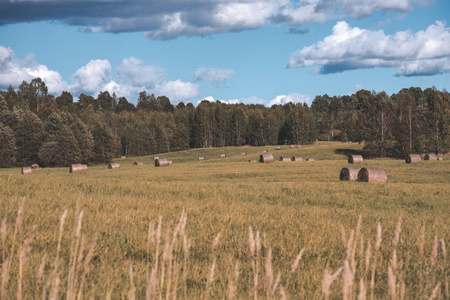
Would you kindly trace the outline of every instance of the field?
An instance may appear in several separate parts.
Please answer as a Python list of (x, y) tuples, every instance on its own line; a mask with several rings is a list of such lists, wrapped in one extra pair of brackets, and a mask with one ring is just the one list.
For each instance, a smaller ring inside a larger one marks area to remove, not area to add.
[[(140, 299), (144, 298), (231, 299), (324, 299), (450, 299), (449, 287), (450, 269), (446, 246), (450, 238), (450, 157), (444, 157), (444, 161), (423, 161), (417, 164), (408, 164), (399, 160), (366, 160), (358, 166), (384, 168), (390, 181), (386, 184), (375, 184), (339, 181), (340, 169), (349, 166), (346, 155), (358, 153), (362, 146), (357, 144), (321, 143), (296, 149), (283, 146), (282, 150), (274, 150), (276, 146), (258, 147), (196, 149), (158, 155), (173, 160), (173, 166), (156, 168), (151, 157), (118, 159), (120, 169), (108, 170), (106, 165), (90, 166), (87, 172), (69, 174), (69, 168), (40, 169), (29, 175), (21, 175), (18, 168), (0, 169), (0, 218), (3, 222), (0, 257), (2, 268), (2, 299), (19, 298), (83, 298)], [(248, 159), (258, 159), (263, 148), (274, 154), (276, 162), (267, 164), (249, 163)], [(278, 157), (300, 155), (305, 160), (300, 162), (279, 162)], [(68, 213), (61, 228), (60, 223), (66, 208)], [(132, 166), (136, 160), (143, 161), (143, 166)], [(17, 215), (23, 202), (23, 216)], [(219, 158), (220, 153), (226, 153), (227, 158)], [(198, 156), (205, 156), (205, 161), (198, 161)], [(316, 161), (304, 161), (311, 156)]]

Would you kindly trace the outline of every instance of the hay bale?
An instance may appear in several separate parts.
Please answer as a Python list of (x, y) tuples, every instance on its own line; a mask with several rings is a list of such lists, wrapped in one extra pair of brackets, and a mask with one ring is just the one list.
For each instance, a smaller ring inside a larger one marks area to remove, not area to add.
[(143, 165), (143, 162), (139, 161), (137, 161), (132, 164), (134, 165)]
[(170, 165), (174, 162), (172, 160), (168, 160), (169, 165)]
[(303, 160), (302, 157), (298, 156), (293, 156), (292, 159), (292, 161), (302, 161)]
[(222, 153), (221, 155), (220, 153), (220, 158), (225, 158), (226, 156), (226, 154)]
[(241, 152), (240, 154), (241, 156), (245, 156), (246, 154), (246, 152)]
[(121, 156), (121, 159), (125, 159), (127, 157), (125, 156)]
[(120, 164), (118, 163), (111, 163), (109, 164), (108, 165), (108, 169), (113, 169), (120, 168)]
[(171, 165), (169, 163), (169, 160), (165, 158), (159, 158), (155, 160), (155, 167), (160, 167), (167, 166)]
[(314, 161), (314, 158), (309, 158), (305, 161)]
[(266, 154), (261, 154), (260, 156), (260, 160), (258, 160), (262, 163), (267, 163), (274, 162), (274, 159), (272, 154), (270, 153), (264, 153)]
[(70, 166), (69, 173), (73, 173), (82, 172), (83, 170), (83, 168), (81, 164), (71, 164)]
[(438, 162), (439, 161), (443, 161), (443, 158), (441, 157), (437, 157)]
[(30, 167), (23, 167), (21, 170), (21, 174), (27, 175), (25, 174), (31, 174), (32, 172), (32, 168)]
[(154, 161), (155, 161), (160, 158), (158, 157), (160, 156), (155, 156), (153, 157)]
[(385, 170), (376, 168), (361, 168), (361, 169), (358, 173), (357, 177), (357, 181), (363, 182), (376, 183), (386, 183), (388, 182), (388, 178), (386, 173)]
[(41, 169), (40, 168), (38, 164), (32, 164), (31, 167), (33, 169), (39, 169), (37, 168)]
[(340, 180), (342, 181), (346, 181), (350, 180), (352, 181), (357, 180), (357, 178), (358, 174), (361, 169), (361, 168), (352, 167), (348, 167), (346, 168), (342, 168), (342, 169), (340, 173)]
[(252, 163), (254, 163), (258, 161), (256, 159), (252, 159), (248, 161)]
[(406, 163), (417, 163), (421, 162), (421, 156), (418, 154), (409, 154), (406, 158)]
[(348, 163), (352, 163), (350, 164), (357, 163), (363, 163), (363, 157), (360, 155), (349, 155), (348, 158)]
[(290, 148), (295, 148), (295, 145), (290, 145)]
[(281, 150), (283, 148), (280, 146), (276, 146), (275, 150)]
[(267, 151), (268, 150), (264, 149), (263, 148), (262, 153), (267, 153)]
[(82, 171), (87, 171), (88, 167), (86, 164), (81, 164)]
[(302, 147), (302, 145), (298, 145), (295, 147), (300, 148)]
[(279, 160), (280, 161), (286, 162), (289, 161), (290, 163), (291, 159), (291, 158), (287, 156), (281, 156)]
[(437, 156), (434, 154), (426, 154), (424, 158), (424, 160), (437, 160)]
[(203, 160), (206, 159), (202, 156), (199, 156), (198, 159), (199, 160)]

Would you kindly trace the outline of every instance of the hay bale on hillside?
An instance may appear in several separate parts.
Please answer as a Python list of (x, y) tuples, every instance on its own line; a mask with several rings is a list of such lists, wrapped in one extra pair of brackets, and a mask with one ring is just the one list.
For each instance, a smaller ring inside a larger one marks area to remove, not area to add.
[(109, 164), (108, 165), (108, 169), (113, 169), (120, 168), (120, 164), (118, 163), (111, 163)]
[(155, 167), (159, 167), (168, 166), (170, 165), (169, 160), (165, 158), (159, 158), (155, 160)]
[(221, 155), (220, 153), (220, 158), (225, 158), (226, 156), (226, 154), (222, 153)]
[(437, 157), (438, 162), (439, 161), (443, 161), (443, 158), (441, 157)]
[(158, 157), (160, 156), (155, 156), (153, 157), (154, 161), (160, 158)]
[(33, 169), (38, 169), (39, 168), (40, 170), (40, 166), (37, 164), (32, 164), (31, 167)]
[(362, 169), (358, 172), (357, 179), (357, 180), (361, 182), (378, 183), (386, 183), (388, 182), (388, 178), (386, 173), (384, 169), (372, 168), (360, 168)]
[(32, 168), (30, 167), (23, 167), (21, 170), (21, 174), (27, 175), (25, 174), (31, 174), (32, 172)]
[(274, 159), (272, 154), (270, 153), (264, 153), (266, 154), (261, 154), (260, 156), (260, 160), (258, 160), (262, 163), (267, 163), (274, 162)]
[(342, 168), (342, 169), (340, 173), (340, 180), (343, 181), (352, 181), (357, 180), (357, 178), (358, 174), (361, 169), (362, 168), (352, 167), (351, 167)]
[(137, 161), (132, 164), (134, 165), (143, 165), (143, 162), (139, 161)]
[(268, 150), (264, 149), (263, 148), (262, 153), (267, 153), (267, 151)]
[(202, 156), (199, 156), (198, 159), (199, 160), (203, 160), (206, 159)]
[(240, 154), (241, 156), (245, 156), (246, 154), (246, 152), (241, 152)]
[(305, 161), (314, 161), (314, 158), (309, 158)]
[(82, 172), (83, 170), (82, 165), (80, 164), (71, 164), (69, 169), (69, 173), (73, 173)]
[(254, 163), (258, 161), (256, 159), (252, 159), (248, 161), (252, 163)]
[(281, 150), (283, 148), (280, 146), (276, 146), (275, 150)]
[(279, 160), (279, 161), (288, 162), (289, 161), (290, 163), (291, 159), (291, 158), (287, 156), (281, 156)]
[(406, 163), (417, 163), (421, 162), (421, 156), (418, 154), (409, 154), (406, 158)]
[(88, 167), (86, 164), (81, 164), (82, 171), (87, 171)]
[(298, 156), (293, 156), (291, 160), (294, 161), (303, 161), (302, 157)]
[(437, 156), (434, 154), (426, 154), (424, 158), (424, 160), (437, 160)]
[(363, 157), (360, 155), (349, 155), (348, 158), (348, 163), (352, 163), (350, 164), (357, 163), (363, 163)]

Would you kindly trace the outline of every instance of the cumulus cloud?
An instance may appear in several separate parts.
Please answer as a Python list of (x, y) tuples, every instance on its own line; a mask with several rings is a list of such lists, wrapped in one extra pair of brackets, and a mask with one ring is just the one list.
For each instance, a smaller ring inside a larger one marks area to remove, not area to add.
[(6, 88), (10, 85), (17, 87), (21, 84), (23, 80), (30, 81), (35, 78), (39, 77), (44, 80), (50, 92), (60, 93), (64, 90), (68, 89), (68, 84), (63, 80), (61, 75), (57, 71), (49, 70), (47, 66), (39, 64), (39, 63), (35, 61), (33, 54), (22, 60), (15, 59), (14, 50), (0, 46), (0, 88)]
[(403, 76), (432, 75), (450, 71), (450, 28), (446, 27), (445, 22), (438, 21), (424, 30), (414, 34), (410, 31), (401, 31), (391, 35), (387, 35), (382, 31), (376, 31), (351, 27), (346, 22), (341, 21), (334, 26), (331, 35), (313, 45), (306, 47), (292, 54), (289, 60), (288, 67), (295, 68), (314, 66), (320, 66), (319, 73), (323, 74), (341, 72), (347, 70), (378, 67), (396, 67), (396, 75)]
[(198, 69), (193, 73), (193, 77), (195, 81), (203, 81), (203, 80), (212, 82), (216, 85), (219, 85), (229, 79), (235, 75), (235, 73), (233, 70), (229, 70), (216, 68), (209, 68), (203, 67)]
[[(274, 99), (270, 100), (265, 100), (253, 95), (253, 96), (236, 99), (222, 100), (218, 100), (219, 102), (227, 104), (237, 104), (241, 103), (246, 104), (261, 104), (269, 107), (273, 105), (283, 105), (287, 103), (307, 103), (309, 106), (311, 103), (311, 98), (307, 95), (303, 95), (296, 93), (292, 94), (286, 95), (277, 95)], [(213, 96), (209, 96), (197, 101), (197, 104), (204, 100), (211, 102), (216, 102), (216, 100)]]
[(283, 105), (287, 103), (306, 103), (310, 105), (311, 103), (311, 99), (309, 96), (296, 93), (292, 94), (286, 95), (279, 95), (269, 102), (268, 106), (277, 105)]
[(390, 11), (409, 12), (417, 5), (427, 4), (433, 0), (287, 0), (196, 0), (192, 1), (180, 0), (138, 0), (128, 1), (106, 0), (76, 1), (63, 0), (27, 1), (14, 1), (0, 0), (0, 24), (49, 20), (55, 20), (71, 25), (84, 27), (88, 32), (143, 32), (146, 37), (157, 40), (171, 39), (180, 36), (188, 36), (207, 35), (225, 32), (233, 32), (263, 27), (269, 23), (297, 25), (333, 20), (346, 17), (359, 18), (369, 16), (379, 11), (384, 12)]
[(111, 66), (108, 60), (98, 60), (92, 60), (87, 64), (76, 71), (72, 78), (72, 79), (75, 84), (72, 88), (74, 90), (78, 90), (90, 93), (98, 92), (100, 88), (108, 82), (109, 76), (111, 72)]
[(133, 57), (128, 58), (130, 59), (123, 59), (122, 64), (116, 71), (118, 76), (121, 81), (126, 82), (126, 81), (133, 85), (137, 87), (154, 88), (155, 86), (164, 82), (165, 70), (162, 68), (156, 66), (144, 65), (144, 62), (140, 60)]
[(180, 80), (170, 81), (166, 82), (159, 86), (154, 89), (154, 93), (160, 95), (164, 95), (168, 97), (171, 101), (176, 103), (181, 101), (185, 101), (199, 96), (198, 85), (188, 82), (184, 82)]

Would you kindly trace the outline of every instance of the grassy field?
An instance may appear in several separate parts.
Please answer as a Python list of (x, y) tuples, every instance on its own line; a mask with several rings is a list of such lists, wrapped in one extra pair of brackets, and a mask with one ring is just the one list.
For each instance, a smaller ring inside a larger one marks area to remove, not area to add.
[[(20, 168), (0, 169), (0, 217), (3, 221), (0, 258), (2, 269), (2, 299), (16, 298), (21, 295), (24, 299), (51, 298), (83, 298), (140, 299), (144, 298), (231, 299), (286, 299), (450, 299), (449, 287), (450, 267), (445, 245), (450, 239), (450, 157), (444, 157), (444, 161), (423, 161), (417, 165), (398, 160), (366, 160), (360, 166), (386, 169), (389, 181), (386, 185), (339, 181), (340, 169), (348, 166), (347, 155), (360, 153), (361, 144), (321, 143), (294, 149), (284, 146), (282, 150), (275, 150), (275, 146), (259, 147), (197, 149), (158, 155), (173, 160), (173, 166), (156, 168), (151, 157), (119, 159), (120, 169), (108, 170), (106, 165), (90, 166), (87, 172), (69, 174), (69, 168), (40, 169), (29, 175), (20, 175)], [(249, 163), (248, 159), (258, 159), (263, 148), (274, 155), (276, 162), (267, 164)], [(300, 155), (304, 159), (312, 157), (316, 161), (278, 162), (278, 157)], [(67, 208), (67, 215), (62, 232), (61, 217)], [(19, 207), (24, 200), (23, 216), (18, 218)], [(144, 161), (144, 166), (132, 166), (135, 160)], [(219, 158), (220, 153), (226, 153), (227, 158)], [(205, 161), (198, 161), (198, 156), (205, 156)]]

